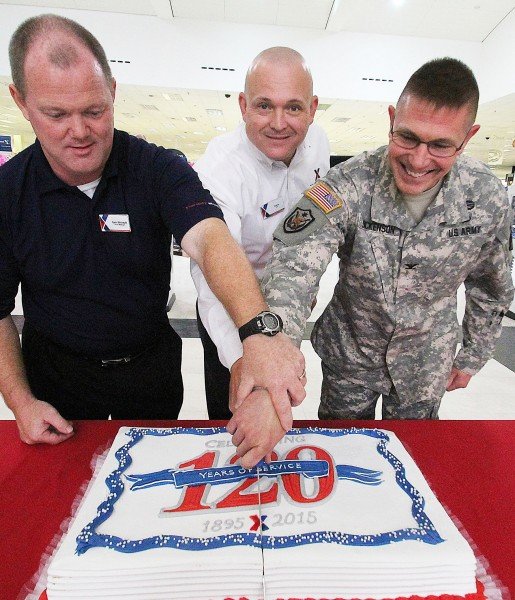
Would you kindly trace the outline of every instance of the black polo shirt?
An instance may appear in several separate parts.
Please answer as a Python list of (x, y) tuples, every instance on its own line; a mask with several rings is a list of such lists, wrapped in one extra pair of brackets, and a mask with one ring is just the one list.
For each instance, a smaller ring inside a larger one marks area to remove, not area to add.
[[(170, 244), (172, 234), (179, 243), (186, 232), (197, 223), (208, 217), (224, 218), (220, 208), (201, 184), (197, 175), (185, 161), (172, 152), (116, 130), (112, 150), (92, 200), (76, 187), (63, 183), (51, 170), (38, 141), (0, 168), (0, 320), (12, 312), (19, 282), (21, 283), (25, 319), (51, 340), (75, 352), (94, 358), (112, 358), (136, 351), (150, 344), (168, 324), (166, 309), (170, 276)], [(130, 232), (102, 232), (99, 215), (129, 215)]]

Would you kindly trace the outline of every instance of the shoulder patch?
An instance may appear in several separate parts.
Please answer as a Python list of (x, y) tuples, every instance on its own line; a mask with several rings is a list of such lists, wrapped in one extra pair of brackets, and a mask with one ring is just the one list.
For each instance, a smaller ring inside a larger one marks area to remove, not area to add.
[(342, 199), (326, 184), (323, 182), (317, 182), (303, 193), (308, 198), (325, 214), (327, 214), (334, 210), (342, 207), (343, 203)]
[(310, 209), (307, 209), (298, 207), (293, 210), (293, 212), (284, 220), (283, 227), (285, 233), (297, 233), (301, 231), (310, 225), (315, 219)]

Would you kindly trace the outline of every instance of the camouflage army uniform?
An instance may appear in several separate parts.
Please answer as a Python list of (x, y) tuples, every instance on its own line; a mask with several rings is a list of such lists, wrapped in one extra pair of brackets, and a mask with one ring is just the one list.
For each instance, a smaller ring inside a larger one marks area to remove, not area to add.
[[(398, 194), (388, 160), (386, 147), (365, 153), (335, 167), (322, 179), (306, 191), (304, 196), (275, 232), (273, 254), (267, 267), (262, 285), (270, 307), (283, 316), (286, 331), (299, 345), (320, 278), (336, 251), (340, 260), (339, 279), (332, 299), (313, 329), (312, 344), (322, 360), (324, 375), (320, 416), (339, 418), (370, 418), (370, 396), (383, 394), (383, 415), (394, 418), (435, 418), (452, 366), (470, 374), (476, 373), (491, 356), (501, 331), (501, 320), (512, 299), (510, 213), (506, 192), (499, 181), (483, 163), (461, 155), (444, 179), (439, 193), (417, 226)], [(463, 323), (463, 346), (455, 358), (455, 353), (460, 334), (456, 313), (456, 291), (463, 281), (466, 287), (466, 311)]]

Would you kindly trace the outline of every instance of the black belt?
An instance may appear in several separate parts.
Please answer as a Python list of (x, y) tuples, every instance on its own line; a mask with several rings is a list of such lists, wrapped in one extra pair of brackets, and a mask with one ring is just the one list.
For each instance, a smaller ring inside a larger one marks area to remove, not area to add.
[(87, 360), (93, 360), (96, 362), (100, 362), (101, 367), (115, 367), (123, 365), (129, 363), (133, 360), (141, 356), (157, 344), (153, 344), (140, 352), (136, 354), (128, 355), (123, 357), (112, 359), (97, 359), (99, 360), (91, 359)]
[(86, 356), (76, 351), (70, 349), (49, 339), (38, 331), (39, 330), (25, 322), (25, 328), (29, 329), (37, 336), (44, 340), (46, 343), (51, 345), (58, 349), (58, 351), (101, 366), (105, 368), (109, 368), (121, 366), (127, 364), (143, 355), (158, 345), (162, 338), (157, 339), (149, 345), (138, 351), (118, 358), (108, 359), (99, 359)]
[(104, 368), (115, 368), (129, 363), (140, 357), (156, 347), (160, 340), (156, 340), (155, 342), (135, 353), (126, 355), (118, 358), (108, 359), (96, 359), (89, 357), (81, 355), (76, 355), (90, 362), (94, 362)]

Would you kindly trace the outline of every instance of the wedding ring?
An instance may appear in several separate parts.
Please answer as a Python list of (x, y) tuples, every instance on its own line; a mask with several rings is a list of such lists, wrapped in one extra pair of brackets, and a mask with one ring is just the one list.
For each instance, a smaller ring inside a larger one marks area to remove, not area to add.
[(301, 374), (298, 378), (300, 380), (302, 380), (306, 375), (306, 370), (305, 367)]

